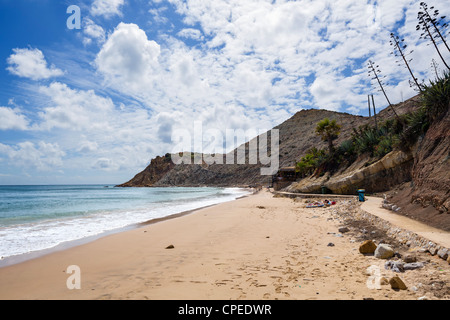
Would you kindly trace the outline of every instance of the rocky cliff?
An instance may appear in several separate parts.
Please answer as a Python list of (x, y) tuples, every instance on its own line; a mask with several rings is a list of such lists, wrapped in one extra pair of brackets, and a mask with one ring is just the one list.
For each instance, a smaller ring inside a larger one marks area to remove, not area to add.
[(152, 159), (150, 164), (143, 171), (139, 173), (133, 178), (129, 181), (116, 187), (151, 187), (166, 175), (170, 171), (175, 167), (175, 164), (172, 162), (170, 154), (166, 154), (165, 156), (161, 157), (159, 156), (154, 159)]
[(388, 193), (388, 197), (389, 201), (401, 208), (400, 213), (416, 219), (438, 228), (450, 231), (450, 110), (444, 117), (432, 125), (423, 138), (419, 140), (414, 150), (414, 160), (411, 169), (411, 180)]
[[(173, 165), (169, 157), (158, 157), (152, 160), (150, 165), (128, 182), (119, 186), (122, 187), (177, 186), (233, 186), (266, 185), (271, 182), (271, 176), (262, 176), (260, 170), (263, 164), (248, 164), (250, 141), (245, 144), (246, 150), (246, 164), (215, 164), (211, 165), (187, 164)], [(342, 126), (342, 132), (337, 143), (349, 138), (354, 127), (366, 124), (371, 119), (344, 113), (340, 113), (324, 110), (313, 110), (302, 110), (291, 118), (275, 128), (279, 130), (279, 163), (281, 167), (294, 165), (311, 147), (323, 148), (327, 146), (315, 133), (315, 128), (318, 122), (325, 118), (336, 119)], [(238, 154), (235, 149), (232, 154)]]
[[(124, 187), (173, 186), (233, 186), (266, 185), (270, 183), (271, 177), (261, 175), (260, 168), (264, 166), (260, 164), (252, 165), (248, 164), (242, 165), (233, 164), (191, 165), (182, 164), (174, 166), (167, 155), (163, 157), (158, 157), (152, 160), (150, 165), (128, 182), (119, 186)], [(279, 162), (280, 167), (293, 166), (313, 147), (324, 148), (328, 147), (315, 133), (316, 124), (325, 118), (336, 119), (342, 128), (339, 138), (335, 143), (339, 144), (343, 141), (350, 138), (354, 128), (368, 124), (374, 124), (375, 119), (348, 114), (316, 109), (300, 111), (283, 123), (273, 129), (279, 129)], [(416, 97), (405, 102), (394, 106), (397, 113), (402, 114), (407, 113), (417, 107), (418, 103)], [(394, 116), (392, 109), (388, 108), (377, 114), (377, 120), (380, 122)], [(246, 157), (248, 162), (249, 141), (245, 145), (247, 152)], [(236, 150), (232, 151), (236, 155)]]
[(411, 171), (414, 161), (412, 153), (399, 151), (394, 151), (369, 166), (365, 166), (370, 159), (364, 157), (355, 162), (351, 166), (332, 175), (328, 173), (320, 177), (309, 177), (293, 184), (285, 190), (290, 192), (311, 193), (321, 193), (321, 186), (325, 186), (331, 193), (336, 194), (352, 195), (356, 194), (358, 189), (364, 189), (369, 193), (373, 193), (386, 191), (400, 184), (411, 180)]

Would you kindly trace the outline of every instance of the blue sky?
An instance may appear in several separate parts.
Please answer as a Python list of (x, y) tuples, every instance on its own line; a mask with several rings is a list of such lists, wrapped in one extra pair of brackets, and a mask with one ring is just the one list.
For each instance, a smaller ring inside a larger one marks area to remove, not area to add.
[[(299, 1), (229, 0), (66, 0), (0, 0), (0, 184), (120, 183), (128, 180), (147, 165), (152, 157), (174, 151), (173, 132), (184, 129), (192, 132), (195, 122), (201, 121), (204, 129), (267, 130), (289, 118), (301, 109), (319, 108), (367, 116), (367, 94), (374, 93), (379, 109), (387, 107), (384, 98), (371, 86), (366, 67), (369, 58), (379, 64), (388, 81), (386, 91), (395, 104), (416, 94), (408, 84), (409, 76), (405, 67), (397, 65), (390, 54), (389, 35), (392, 31), (402, 36), (414, 52), (412, 66), (419, 80), (432, 77), (431, 58), (439, 60), (433, 48), (419, 39), (415, 29), (419, 1), (357, 1), (303, 0)], [(71, 4), (80, 7), (81, 29), (69, 29), (66, 22), (71, 15), (65, 11)], [(444, 0), (432, 2), (445, 15), (450, 14)]]

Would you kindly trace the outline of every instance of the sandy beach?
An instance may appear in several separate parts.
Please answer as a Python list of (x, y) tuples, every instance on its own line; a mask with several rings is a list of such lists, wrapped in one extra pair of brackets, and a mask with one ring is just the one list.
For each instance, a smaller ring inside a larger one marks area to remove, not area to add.
[[(199, 210), (187, 215), (107, 236), (88, 243), (0, 269), (0, 299), (121, 299), (204, 300), (213, 299), (272, 300), (276, 299), (361, 300), (365, 298), (402, 300), (407, 299), (416, 300), (425, 294), (430, 298), (437, 298), (426, 291), (427, 280), (449, 281), (449, 264), (438, 258), (427, 256), (428, 262), (424, 268), (399, 275), (408, 286), (408, 290), (394, 290), (387, 284), (378, 289), (370, 288), (367, 268), (376, 264), (386, 277), (394, 276), (393, 272), (382, 268), (385, 261), (359, 253), (360, 240), (354, 232), (342, 234), (337, 231), (343, 223), (335, 213), (346, 200), (338, 201), (337, 205), (329, 208), (306, 209), (303, 202), (285, 198), (276, 198), (269, 192), (263, 191), (251, 196)], [(69, 290), (67, 286), (68, 275), (67, 268), (73, 264), (79, 267), (81, 288)], [(419, 282), (424, 286), (415, 290)]]

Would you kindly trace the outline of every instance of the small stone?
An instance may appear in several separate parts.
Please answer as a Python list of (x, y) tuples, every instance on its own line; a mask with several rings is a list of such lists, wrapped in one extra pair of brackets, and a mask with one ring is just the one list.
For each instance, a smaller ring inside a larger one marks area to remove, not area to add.
[(448, 258), (447, 257), (447, 261), (450, 265), (450, 254)]
[(429, 248), (428, 249), (429, 253), (433, 256), (437, 254), (438, 250), (436, 247), (431, 247)]
[(404, 270), (413, 270), (418, 269), (424, 267), (424, 264), (421, 262), (415, 262), (413, 263), (408, 263), (403, 265)]
[(362, 299), (366, 301), (375, 300), (374, 298), (370, 297), (365, 297)]
[(380, 285), (387, 285), (389, 284), (389, 280), (388, 279), (384, 277), (380, 277), (379, 281)]
[(394, 251), (389, 245), (385, 244), (380, 244), (376, 249), (374, 253), (375, 257), (381, 259), (386, 259), (390, 258), (394, 255)]
[(423, 300), (429, 300), (428, 297), (424, 296), (420, 297), (417, 299), (422, 301)]
[(174, 249), (175, 248), (174, 245), (170, 245), (165, 248), (166, 249)]
[(440, 249), (437, 253), (437, 255), (441, 258), (445, 260), (447, 260), (448, 256), (449, 256), (448, 253), (448, 249), (444, 248)]
[(392, 289), (397, 290), (406, 290), (407, 288), (407, 287), (403, 281), (397, 276), (393, 276), (389, 281), (389, 285), (390, 284)]
[(415, 255), (411, 254), (408, 254), (403, 257), (403, 261), (406, 263), (412, 263), (417, 261), (417, 259)]
[(395, 272), (400, 273), (404, 272), (404, 265), (402, 262), (398, 261), (387, 261), (385, 264), (385, 269), (387, 270), (391, 270)]
[(345, 233), (350, 231), (349, 228), (345, 227), (342, 227), (337, 230), (341, 233)]
[(373, 254), (377, 248), (376, 244), (371, 240), (366, 240), (360, 245), (359, 249), (360, 253), (365, 254)]
[(335, 245), (335, 244), (330, 242), (330, 244), (329, 242), (327, 246), (330, 247), (334, 247)]

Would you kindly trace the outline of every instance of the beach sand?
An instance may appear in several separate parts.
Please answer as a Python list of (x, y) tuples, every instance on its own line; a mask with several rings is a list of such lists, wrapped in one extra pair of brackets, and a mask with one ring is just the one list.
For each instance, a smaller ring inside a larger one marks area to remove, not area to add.
[[(383, 266), (384, 261), (359, 254), (359, 242), (354, 240), (350, 234), (339, 235), (340, 220), (332, 213), (333, 208), (305, 209), (304, 203), (285, 198), (275, 198), (267, 190), (259, 193), (230, 202), (198, 210), (193, 213), (104, 237), (88, 243), (0, 269), (0, 299), (150, 299), (175, 300), (242, 299), (247, 300), (276, 299), (361, 300), (365, 298), (384, 299), (417, 299), (417, 293), (410, 289), (397, 291), (385, 286), (378, 290), (369, 288), (367, 268), (375, 264)], [(66, 282), (71, 275), (66, 272), (69, 265), (80, 266), (81, 289), (68, 290)], [(172, 244), (173, 249), (165, 249)]]

